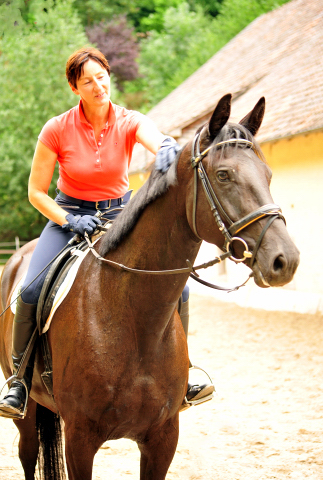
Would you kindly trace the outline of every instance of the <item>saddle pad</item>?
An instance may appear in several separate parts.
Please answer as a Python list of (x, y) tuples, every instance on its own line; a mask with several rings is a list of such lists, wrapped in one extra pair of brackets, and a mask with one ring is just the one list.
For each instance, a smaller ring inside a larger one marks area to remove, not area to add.
[[(41, 333), (45, 333), (49, 329), (52, 318), (59, 305), (60, 305), (65, 298), (69, 292), (73, 284), (78, 270), (80, 265), (90, 249), (86, 249), (85, 251), (76, 250), (71, 254), (79, 256), (76, 261), (71, 267), (65, 279), (59, 288), (56, 295), (50, 312), (43, 329)], [(11, 297), (11, 309), (14, 314), (16, 313), (17, 298), (19, 295), (19, 291), (24, 280), (26, 276), (25, 274), (19, 281), (14, 290)]]
[(66, 297), (70, 290), (74, 282), (76, 275), (81, 264), (85, 257), (91, 249), (87, 249), (85, 251), (75, 250), (71, 255), (76, 255), (79, 257), (71, 267), (66, 277), (63, 282), (60, 286), (55, 296), (51, 310), (43, 328), (42, 333), (44, 333), (48, 331), (53, 316), (57, 309)]

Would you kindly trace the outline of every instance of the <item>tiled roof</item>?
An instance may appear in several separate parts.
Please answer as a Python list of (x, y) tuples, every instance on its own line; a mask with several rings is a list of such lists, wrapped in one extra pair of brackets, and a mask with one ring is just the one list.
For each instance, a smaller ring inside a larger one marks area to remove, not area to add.
[[(231, 120), (238, 121), (249, 112), (261, 96), (266, 96), (266, 114), (257, 138), (260, 143), (323, 128), (323, 0), (293, 0), (275, 10), (259, 17), (242, 31), (193, 74), (152, 109), (148, 114), (163, 133), (171, 134), (186, 127), (212, 112), (219, 98), (227, 93), (233, 93), (232, 115)], [(142, 168), (137, 153), (132, 169)]]

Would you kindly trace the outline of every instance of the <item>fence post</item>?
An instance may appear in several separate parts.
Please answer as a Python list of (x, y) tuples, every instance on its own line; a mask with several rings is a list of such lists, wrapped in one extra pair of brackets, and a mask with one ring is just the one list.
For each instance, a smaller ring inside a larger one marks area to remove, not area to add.
[(15, 243), (16, 249), (17, 251), (20, 247), (19, 237), (17, 235), (15, 238)]

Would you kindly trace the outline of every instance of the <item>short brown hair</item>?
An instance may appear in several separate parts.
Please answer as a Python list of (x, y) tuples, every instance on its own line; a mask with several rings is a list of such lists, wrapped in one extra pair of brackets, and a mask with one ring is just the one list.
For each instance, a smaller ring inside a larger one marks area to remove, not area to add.
[(68, 59), (66, 65), (66, 77), (69, 83), (75, 88), (77, 88), (77, 82), (81, 76), (83, 72), (84, 68), (84, 64), (90, 59), (95, 61), (100, 64), (106, 70), (110, 76), (110, 67), (107, 60), (103, 54), (98, 50), (92, 47), (83, 47), (72, 54)]

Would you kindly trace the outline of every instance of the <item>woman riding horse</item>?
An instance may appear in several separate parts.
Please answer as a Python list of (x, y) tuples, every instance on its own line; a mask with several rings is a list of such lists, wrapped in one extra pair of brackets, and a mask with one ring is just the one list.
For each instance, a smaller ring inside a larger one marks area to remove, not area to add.
[[(143, 115), (111, 103), (110, 98), (110, 67), (104, 55), (95, 48), (81, 48), (69, 57), (66, 67), (66, 76), (70, 87), (75, 94), (80, 96), (79, 105), (47, 122), (40, 133), (34, 156), (29, 183), (29, 200), (49, 220), (40, 237), (32, 257), (26, 277), (21, 288), (22, 293), (18, 300), (13, 327), (13, 344), (12, 349), (13, 373), (16, 374), (25, 351), (36, 324), (35, 320), (38, 300), (47, 271), (43, 269), (71, 239), (76, 233), (83, 237), (86, 231), (90, 236), (101, 222), (95, 214), (99, 211), (103, 212), (106, 219), (113, 220), (130, 199), (128, 171), (134, 145), (137, 141), (156, 156), (156, 168), (162, 171), (166, 171), (180, 148), (175, 140), (162, 134), (150, 119)], [(24, 410), (26, 399), (26, 391), (22, 381), (14, 380), (7, 395), (0, 402), (0, 415), (11, 418), (19, 418)], [(193, 385), (189, 383), (186, 400), (202, 399), (210, 396), (214, 389), (212, 384)], [(54, 201), (48, 195), (48, 190), (57, 160), (59, 164), (58, 194)], [(181, 315), (184, 329), (187, 336), (188, 322), (188, 288), (183, 291)], [(29, 393), (31, 387), (33, 368), (33, 354), (28, 363), (24, 378)]]

